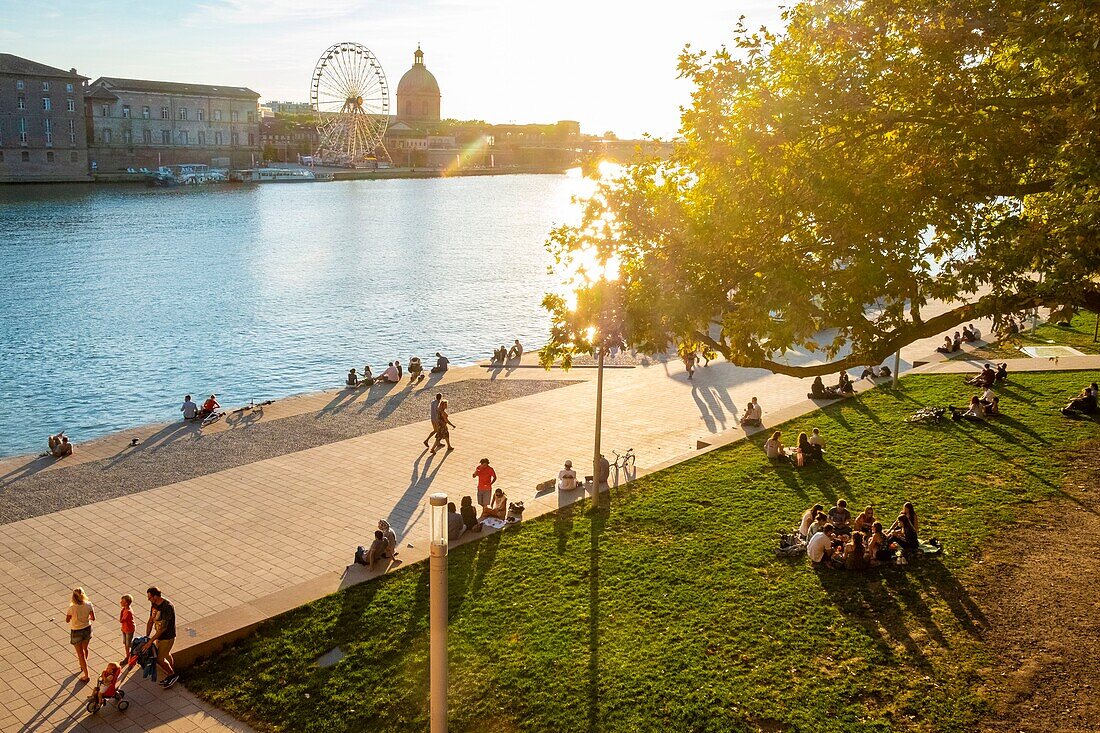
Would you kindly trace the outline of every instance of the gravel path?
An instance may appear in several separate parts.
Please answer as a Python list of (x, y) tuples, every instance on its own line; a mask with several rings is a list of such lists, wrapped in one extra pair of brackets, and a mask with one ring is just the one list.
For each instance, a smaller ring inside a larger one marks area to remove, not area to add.
[[(0, 477), (0, 525), (143, 491), (254, 462), (425, 420), (436, 389), (427, 389), (411, 394), (398, 388), (382, 389), (376, 387), (365, 401), (361, 392), (340, 391), (323, 410), (249, 425), (247, 413), (223, 418), (236, 429), (203, 435), (193, 423), (180, 422), (169, 425), (132, 450), (125, 450), (115, 457), (48, 471), (40, 471), (48, 459), (39, 459), (17, 474)], [(443, 390), (455, 413), (574, 384), (565, 380), (486, 380), (474, 379), (447, 384)]]

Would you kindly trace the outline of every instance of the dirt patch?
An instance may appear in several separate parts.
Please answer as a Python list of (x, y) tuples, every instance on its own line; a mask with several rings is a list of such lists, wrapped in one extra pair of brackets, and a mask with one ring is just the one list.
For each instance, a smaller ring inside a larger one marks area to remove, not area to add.
[(1100, 440), (1087, 443), (1070, 457), (1064, 499), (1040, 506), (1027, 524), (1005, 533), (1000, 542), (986, 550), (968, 586), (988, 621), (985, 638), (998, 663), (989, 673), (986, 692), (995, 710), (982, 730), (988, 733), (1064, 733), (1100, 730), (1100, 698), (1093, 693), (1100, 688), (1100, 595), (1096, 589), (1100, 564)]

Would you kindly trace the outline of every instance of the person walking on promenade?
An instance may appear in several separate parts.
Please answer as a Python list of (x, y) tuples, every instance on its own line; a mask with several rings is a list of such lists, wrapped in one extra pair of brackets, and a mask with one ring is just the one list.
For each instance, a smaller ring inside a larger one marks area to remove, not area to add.
[(477, 502), (479, 506), (484, 507), (490, 503), (492, 495), (492, 488), (498, 479), (495, 471), (490, 465), (489, 458), (482, 458), (478, 466), (474, 471), (472, 476), (477, 479)]
[(169, 688), (179, 679), (174, 669), (174, 662), (171, 651), (176, 635), (176, 618), (174, 607), (169, 600), (163, 597), (161, 592), (155, 585), (147, 589), (147, 597), (151, 605), (146, 634), (150, 638), (142, 647), (145, 651), (155, 643), (157, 647), (157, 665), (167, 676), (159, 683), (162, 687)]
[(693, 378), (697, 357), (694, 351), (685, 352), (682, 358), (688, 375), (688, 380), (693, 380)]
[(74, 647), (81, 672), (79, 681), (87, 683), (90, 679), (88, 667), (88, 648), (92, 634), (91, 624), (95, 619), (94, 609), (90, 601), (81, 587), (77, 587), (72, 591), (71, 602), (66, 614), (66, 622), (70, 627), (70, 643)]
[(437, 393), (434, 399), (430, 405), (430, 415), (432, 426), (432, 430), (423, 442), (425, 448), (430, 448), (429, 441), (438, 433), (439, 423), (438, 410), (443, 397), (442, 393)]
[(449, 428), (455, 427), (449, 418), (449, 405), (448, 400), (442, 399), (439, 404), (438, 411), (438, 426), (435, 432), (435, 443), (430, 451), (431, 454), (435, 454), (440, 447), (441, 443), (446, 442), (448, 453), (454, 449), (449, 440)]

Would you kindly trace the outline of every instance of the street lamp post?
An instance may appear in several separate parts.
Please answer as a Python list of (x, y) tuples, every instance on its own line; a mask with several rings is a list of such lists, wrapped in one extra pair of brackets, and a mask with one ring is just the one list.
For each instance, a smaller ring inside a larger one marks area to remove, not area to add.
[(447, 698), (448, 676), (447, 636), (448, 618), (448, 548), (447, 493), (434, 493), (429, 497), (430, 572), (430, 733), (447, 733)]
[(597, 347), (598, 352), (597, 363), (597, 387), (595, 421), (595, 432), (593, 462), (593, 478), (594, 494), (598, 497), (600, 489), (601, 453), (602, 409), (604, 365), (605, 348), (601, 342)]

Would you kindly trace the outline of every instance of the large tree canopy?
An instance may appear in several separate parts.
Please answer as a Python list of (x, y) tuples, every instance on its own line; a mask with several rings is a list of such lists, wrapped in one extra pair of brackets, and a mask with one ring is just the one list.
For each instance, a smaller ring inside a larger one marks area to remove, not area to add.
[[(736, 28), (731, 46), (710, 54), (684, 50), (679, 71), (696, 85), (691, 106), (683, 112), (682, 135), (670, 160), (643, 160), (584, 200), (581, 223), (553, 230), (549, 244), (571, 293), (546, 296), (555, 326), (542, 357), (548, 363), (612, 337), (649, 351), (703, 344), (739, 364), (807, 377), (865, 363), (877, 363), (904, 345), (980, 316), (999, 316), (1039, 306), (1100, 308), (1100, 6), (1091, 0), (808, 0), (785, 12), (782, 34)], [(826, 349), (830, 363), (790, 367), (780, 356), (790, 348)], [(931, 299), (953, 303), (950, 312), (925, 320), (920, 310)], [(595, 277), (604, 266), (611, 277)]]

